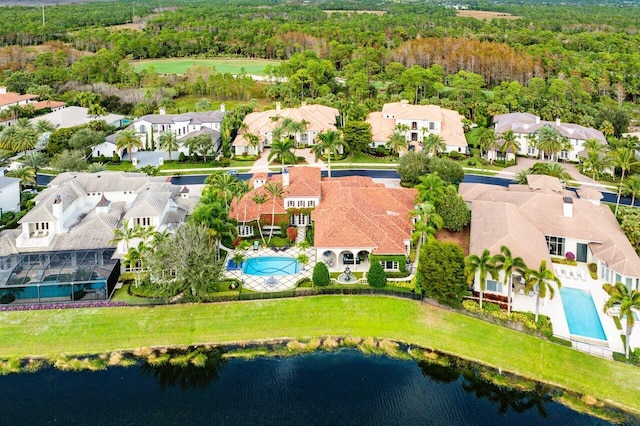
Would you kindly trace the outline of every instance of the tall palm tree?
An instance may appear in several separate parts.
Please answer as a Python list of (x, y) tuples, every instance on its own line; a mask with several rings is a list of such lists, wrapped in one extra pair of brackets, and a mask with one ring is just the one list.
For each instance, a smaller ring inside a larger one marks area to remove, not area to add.
[(208, 99), (204, 98), (200, 98), (195, 105), (195, 110), (198, 111), (206, 111), (210, 109), (211, 109), (211, 103)]
[(617, 195), (616, 206), (614, 213), (616, 216), (618, 209), (621, 195), (623, 187), (623, 183), (626, 171), (630, 170), (633, 167), (640, 163), (634, 151), (628, 148), (621, 147), (617, 149), (611, 153), (611, 157), (615, 166), (621, 169), (621, 177)]
[(631, 206), (633, 206), (637, 195), (640, 194), (640, 175), (635, 174), (628, 177), (626, 182), (623, 183), (623, 195), (627, 196), (631, 195), (632, 199), (631, 202)]
[(404, 152), (407, 148), (407, 142), (406, 138), (402, 133), (398, 131), (394, 131), (390, 137), (386, 144), (386, 148), (392, 152), (398, 155), (401, 151)]
[[(285, 119), (283, 122), (283, 126), (289, 135), (292, 135), (294, 139), (294, 147), (299, 145), (298, 135), (300, 135), (306, 131), (307, 123), (306, 121), (300, 121)], [(291, 120), (288, 123), (287, 120)]]
[(45, 119), (41, 119), (36, 122), (35, 127), (36, 130), (38, 134), (40, 134), (48, 132), (52, 132), (55, 130), (55, 126), (49, 121)]
[(418, 219), (415, 225), (415, 231), (420, 237), (420, 243), (422, 244), (426, 243), (427, 239), (435, 238), (435, 233), (443, 226), (443, 219), (435, 211), (435, 206), (431, 203), (426, 201), (415, 206), (413, 210), (410, 212), (410, 216)]
[(128, 152), (131, 163), (133, 159), (133, 148), (138, 149), (142, 148), (142, 142), (133, 129), (129, 130), (123, 130), (117, 135), (115, 140), (116, 148), (121, 151), (126, 147)]
[(636, 290), (630, 290), (623, 283), (617, 282), (615, 286), (607, 283), (603, 285), (603, 289), (610, 295), (603, 308), (605, 312), (606, 312), (615, 305), (619, 305), (619, 312), (620, 318), (626, 317), (626, 328), (625, 333), (626, 337), (625, 342), (625, 353), (628, 359), (629, 357), (630, 343), (630, 337), (634, 324), (634, 313), (632, 309), (640, 310), (640, 291)]
[(611, 161), (609, 157), (601, 154), (595, 151), (588, 151), (586, 157), (582, 159), (582, 169), (583, 173), (587, 172), (592, 174), (592, 178), (594, 182), (593, 186), (595, 187), (596, 181), (600, 176), (604, 169), (611, 167)]
[(238, 179), (234, 176), (224, 172), (217, 172), (212, 174), (206, 179), (206, 183), (216, 190), (215, 194), (217, 197), (222, 196), (226, 209), (228, 209), (230, 201), (238, 188)]
[(501, 246), (500, 253), (494, 256), (494, 262), (497, 268), (504, 272), (504, 284), (508, 289), (508, 314), (512, 313), (511, 312), (512, 288), (513, 284), (512, 281), (514, 272), (519, 272), (523, 274), (527, 271), (527, 267), (521, 257), (513, 257), (513, 256), (510, 250), (507, 246)]
[[(496, 150), (497, 146), (497, 138), (495, 133), (493, 129), (488, 128), (480, 129), (477, 141), (480, 149), (480, 156), (483, 157), (486, 150), (488, 156), (489, 151)], [(493, 159), (489, 160), (493, 162)]]
[(329, 130), (318, 134), (317, 137), (316, 144), (311, 149), (317, 159), (323, 154), (327, 153), (328, 169), (328, 177), (331, 177), (331, 156), (337, 156), (339, 146), (340, 147), (345, 147), (344, 142), (341, 138), (341, 133), (338, 131)]
[(29, 167), (21, 166), (15, 170), (8, 172), (7, 176), (16, 178), (20, 179), (22, 187), (27, 187), (31, 186), (35, 187), (36, 183), (36, 175), (35, 170)]
[(490, 275), (494, 280), (498, 278), (498, 272), (496, 267), (494, 264), (494, 258), (486, 248), (480, 256), (473, 254), (470, 255), (465, 258), (465, 275), (469, 284), (474, 285), (476, 275), (479, 275), (480, 292), (479, 290), (480, 298), (480, 307), (482, 310), (483, 300), (483, 294), (486, 288), (487, 275)]
[(536, 303), (535, 322), (537, 323), (539, 315), (539, 306), (540, 298), (545, 298), (549, 291), (549, 298), (552, 300), (555, 294), (555, 290), (552, 283), (556, 284), (558, 288), (561, 288), (562, 284), (551, 269), (547, 269), (545, 260), (542, 260), (537, 270), (533, 269), (528, 269), (525, 273), (525, 291), (528, 292), (537, 290)]
[(297, 158), (292, 151), (295, 147), (294, 143), (291, 139), (287, 138), (283, 140), (276, 140), (272, 143), (270, 151), (268, 158), (269, 162), (275, 156), (283, 166), (288, 163), (290, 164), (294, 164), (297, 162)]
[(260, 138), (259, 136), (252, 133), (243, 133), (242, 136), (249, 144), (250, 147), (255, 148), (255, 155), (259, 154), (259, 148)]
[(436, 134), (429, 134), (424, 140), (424, 149), (427, 154), (431, 157), (435, 156), (439, 153), (446, 151), (446, 143), (444, 139), (440, 136)]
[(131, 268), (136, 270), (135, 287), (139, 287), (141, 283), (141, 274), (144, 267), (144, 262), (146, 258), (146, 253), (151, 249), (144, 241), (140, 241), (137, 247), (131, 247), (127, 252), (123, 260), (123, 264), (127, 267)]
[(514, 158), (517, 158), (517, 154), (520, 148), (520, 143), (519, 143), (515, 134), (512, 130), (508, 130), (502, 134), (501, 137), (503, 143), (501, 148), (501, 152), (505, 155), (505, 160), (507, 152), (511, 152), (514, 154)]
[(587, 152), (590, 151), (594, 151), (600, 153), (604, 153), (606, 146), (603, 144), (597, 139), (593, 138), (590, 138), (585, 140), (582, 144), (583, 149), (587, 150)]
[(272, 202), (271, 227), (269, 234), (269, 238), (267, 242), (268, 243), (270, 242), (273, 232), (273, 228), (275, 221), (275, 209), (276, 203), (278, 199), (282, 199), (284, 195), (284, 191), (283, 187), (276, 182), (269, 182), (264, 185), (265, 190)]
[(109, 243), (118, 245), (121, 241), (124, 242), (124, 248), (127, 253), (129, 249), (128, 243), (133, 239), (137, 237), (138, 232), (135, 228), (130, 226), (128, 219), (124, 219), (122, 223), (122, 229), (114, 229), (114, 238)]
[(49, 158), (44, 154), (40, 152), (32, 152), (22, 157), (20, 161), (27, 167), (33, 168), (36, 175), (40, 169), (47, 166), (49, 162)]
[(554, 127), (544, 126), (537, 130), (538, 137), (537, 146), (541, 153), (544, 160), (544, 154), (548, 154), (550, 158), (555, 156), (556, 154), (564, 149), (566, 140)]
[[(267, 198), (266, 194), (262, 193), (263, 194), (257, 194), (252, 197), (251, 200), (259, 206), (266, 203), (268, 200), (268, 196)], [(266, 245), (266, 241), (265, 240), (260, 222), (260, 217), (258, 217), (257, 223), (262, 242)]]
[(455, 188), (439, 177), (438, 173), (431, 173), (431, 174), (420, 176), (420, 183), (414, 187), (418, 190), (417, 199), (421, 202), (427, 201), (435, 205), (444, 195), (453, 190), (452, 187)]
[(159, 145), (160, 149), (168, 152), (169, 157), (169, 161), (172, 161), (172, 152), (179, 150), (180, 144), (175, 133), (172, 131), (166, 131), (161, 134), (158, 138)]

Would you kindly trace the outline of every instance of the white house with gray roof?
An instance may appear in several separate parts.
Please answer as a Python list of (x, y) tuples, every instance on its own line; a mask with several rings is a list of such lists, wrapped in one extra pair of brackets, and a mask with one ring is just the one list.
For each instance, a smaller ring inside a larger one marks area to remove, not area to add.
[[(172, 228), (184, 221), (197, 202), (187, 191), (162, 177), (151, 177), (138, 173), (112, 172), (94, 173), (63, 173), (52, 180), (48, 187), (35, 198), (36, 206), (19, 221), (21, 228), (0, 233), (0, 255), (37, 251), (81, 250), (113, 247), (114, 230), (121, 228), (125, 222), (131, 228), (138, 225), (161, 231)], [(129, 249), (120, 243), (114, 257), (122, 256)]]
[[(202, 135), (208, 135), (216, 153), (220, 147), (220, 126), (225, 113), (225, 108), (223, 103), (220, 110), (203, 112), (190, 112), (179, 114), (166, 114), (163, 108), (159, 114), (148, 114), (137, 119), (126, 129), (133, 129), (142, 142), (144, 150), (161, 151), (158, 140), (160, 135), (166, 132), (173, 132), (180, 143), (177, 153), (190, 154), (188, 148), (183, 145), (187, 139)], [(111, 157), (115, 153), (122, 156), (124, 150), (118, 150), (115, 143), (118, 133), (106, 137), (106, 141), (92, 148), (92, 156), (97, 157), (101, 155)]]
[[(538, 130), (546, 126), (555, 129), (558, 133), (569, 141), (571, 146), (571, 150), (563, 150), (557, 154), (557, 159), (569, 161), (579, 161), (579, 153), (584, 150), (584, 142), (589, 139), (595, 139), (605, 146), (607, 142), (602, 132), (592, 128), (570, 123), (563, 123), (558, 119), (554, 121), (546, 121), (542, 120), (536, 115), (528, 113), (510, 113), (508, 114), (501, 114), (494, 117), (494, 129), (500, 144), (500, 135), (510, 130), (513, 131), (519, 144), (519, 149), (516, 155), (537, 157), (540, 151), (534, 146), (538, 138)], [(515, 154), (510, 152), (506, 154), (506, 159), (510, 161), (515, 158)], [(501, 154), (497, 154), (499, 159)]]
[(20, 179), (0, 176), (0, 214), (11, 211), (16, 212), (20, 211)]

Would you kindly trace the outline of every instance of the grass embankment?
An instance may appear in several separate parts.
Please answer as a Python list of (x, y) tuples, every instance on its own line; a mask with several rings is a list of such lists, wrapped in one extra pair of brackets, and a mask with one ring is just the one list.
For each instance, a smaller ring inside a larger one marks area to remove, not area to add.
[(306, 339), (324, 335), (370, 337), (395, 339), (439, 350), (506, 370), (530, 378), (547, 382), (640, 412), (640, 370), (634, 367), (593, 357), (531, 336), (456, 313), (409, 301), (383, 297), (365, 297), (322, 296), (294, 299), (231, 303), (124, 308), (78, 309), (0, 313), (0, 357), (56, 356), (62, 353), (73, 354), (96, 353), (147, 346), (169, 346), (205, 343), (223, 343), (279, 338)]
[(140, 72), (147, 69), (152, 65), (156, 72), (162, 74), (184, 74), (190, 68), (196, 66), (204, 66), (208, 68), (214, 67), (218, 73), (223, 73), (240, 74), (243, 67), (247, 75), (264, 75), (265, 67), (269, 65), (274, 66), (278, 66), (281, 62), (258, 59), (242, 59), (235, 58), (231, 59), (168, 59), (148, 60), (133, 62), (133, 65), (136, 72)]

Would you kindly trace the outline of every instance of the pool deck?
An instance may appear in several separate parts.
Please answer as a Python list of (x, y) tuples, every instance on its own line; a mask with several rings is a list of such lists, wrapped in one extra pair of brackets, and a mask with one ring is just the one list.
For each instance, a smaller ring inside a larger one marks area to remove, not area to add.
[(281, 276), (260, 276), (244, 274), (241, 269), (237, 270), (229, 270), (225, 269), (224, 274), (226, 277), (240, 279), (243, 283), (243, 288), (258, 292), (276, 292), (294, 289), (298, 281), (303, 278), (311, 278), (313, 269), (316, 263), (315, 252), (313, 248), (302, 249), (296, 246), (283, 251), (275, 251), (270, 248), (261, 248), (255, 251), (251, 248), (244, 250), (233, 250), (228, 253), (227, 259), (233, 258), (234, 254), (238, 252), (244, 255), (245, 259), (267, 257), (283, 257), (296, 259), (301, 253), (305, 253), (309, 259), (309, 263), (301, 268), (300, 273)]
[[(603, 307), (609, 296), (601, 287), (606, 281), (599, 279), (593, 281), (585, 264), (581, 263), (576, 266), (553, 264), (554, 270), (565, 288), (574, 288), (583, 290), (589, 293), (594, 301), (595, 307), (607, 339), (609, 349), (616, 352), (624, 353), (624, 347), (620, 335), (624, 333), (625, 325), (623, 320), (623, 330), (618, 330), (612, 317), (603, 312)], [(570, 332), (559, 292), (557, 288), (553, 299), (540, 299), (540, 313), (549, 316), (553, 325), (554, 334), (565, 339), (570, 339)], [(514, 293), (513, 309), (517, 311), (526, 311), (535, 312), (535, 305), (536, 299), (535, 295), (520, 294), (521, 285), (516, 283), (516, 289)], [(640, 327), (635, 327), (631, 336), (631, 346), (637, 348), (640, 344)], [(578, 270), (586, 279), (581, 279)], [(574, 340), (580, 340), (589, 341), (578, 337)]]

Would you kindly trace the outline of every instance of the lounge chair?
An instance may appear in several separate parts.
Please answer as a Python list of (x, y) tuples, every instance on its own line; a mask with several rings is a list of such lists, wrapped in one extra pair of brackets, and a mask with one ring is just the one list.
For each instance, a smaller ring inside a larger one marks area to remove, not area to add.
[(573, 269), (569, 269), (568, 272), (568, 278), (574, 279), (575, 278), (574, 274), (574, 270)]
[(254, 251), (260, 250), (259, 249), (259, 243), (256, 239), (253, 243), (253, 247), (252, 247)]

